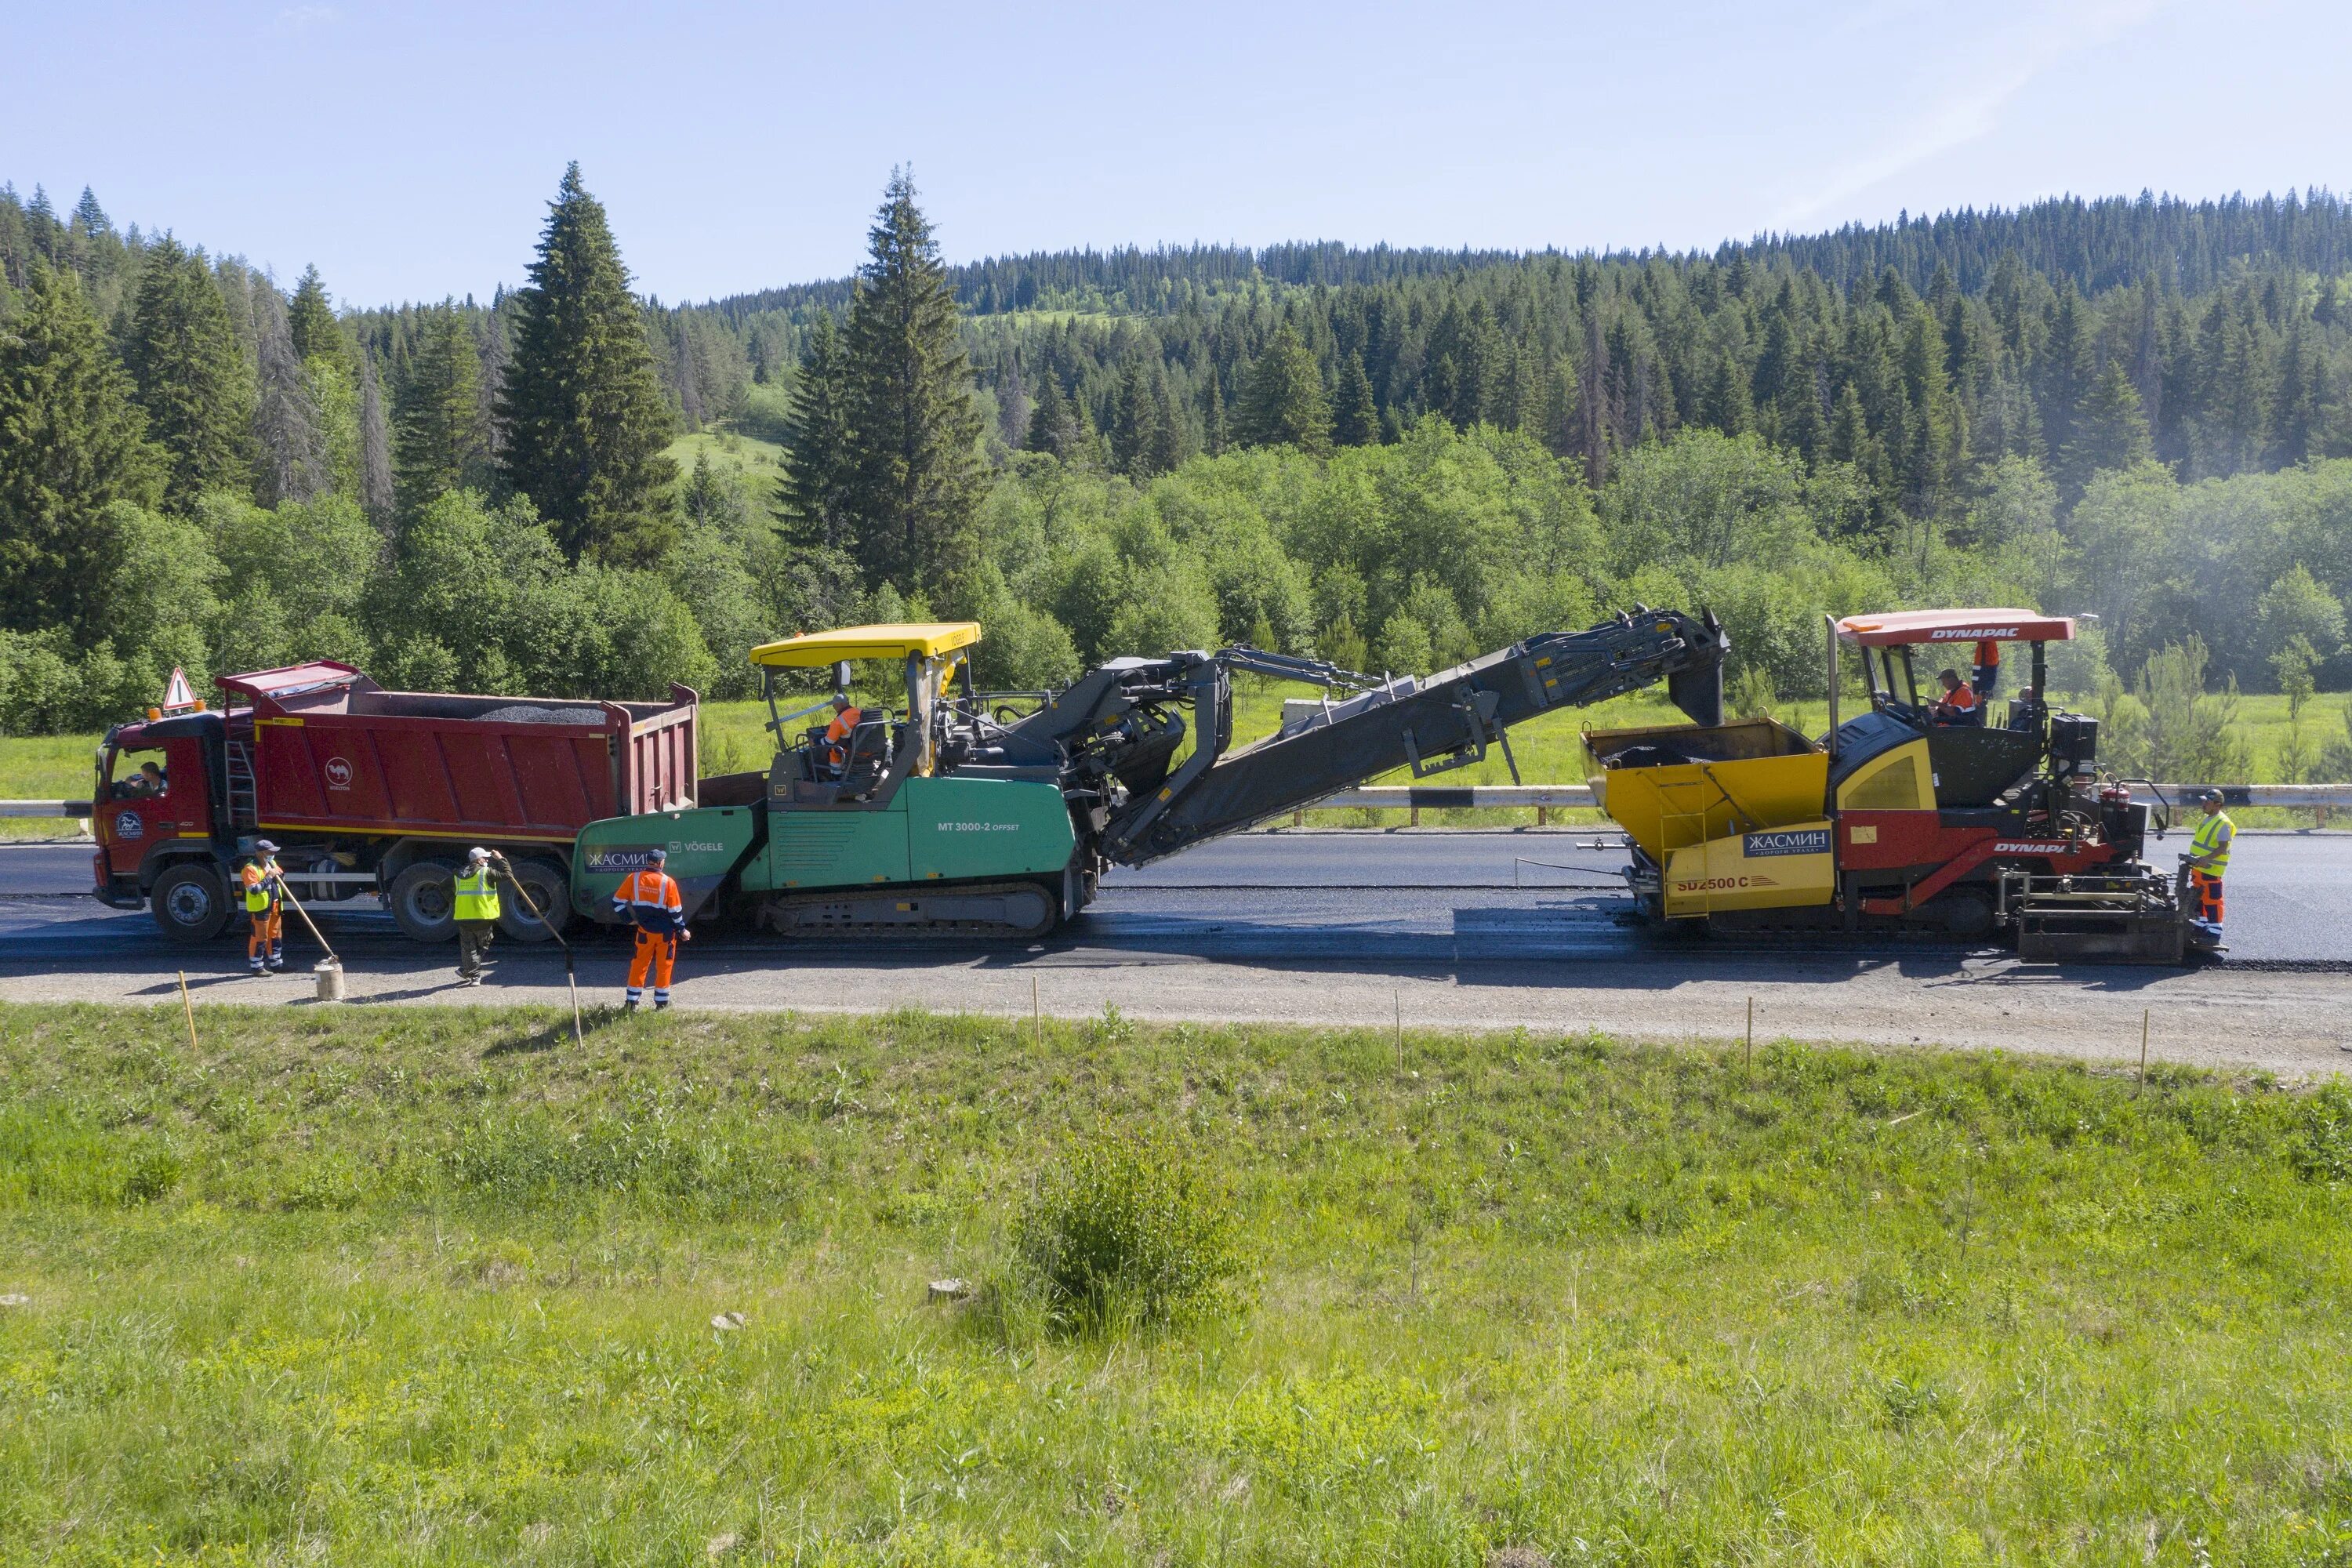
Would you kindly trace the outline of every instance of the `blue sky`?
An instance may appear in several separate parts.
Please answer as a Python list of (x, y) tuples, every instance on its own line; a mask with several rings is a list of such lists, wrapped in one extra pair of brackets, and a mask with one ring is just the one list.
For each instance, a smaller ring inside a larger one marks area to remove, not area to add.
[(477, 292), (520, 279), (548, 198), (569, 158), (607, 205), (639, 286), (673, 301), (842, 273), (857, 262), (866, 219), (893, 163), (910, 163), (950, 258), (1079, 245), (1307, 238), (1519, 247), (1711, 245), (1720, 238), (2056, 195), (2352, 187), (2352, 115), (2344, 108), (2352, 7), (2325, 0), (1988, 0), (1982, 4), (1607, 4), (1045, 5), (415, 3), (11, 3), (0, 69), (0, 176), (68, 205), (88, 183), (119, 223), (135, 220), (292, 275), (315, 260), (338, 298), (355, 304)]

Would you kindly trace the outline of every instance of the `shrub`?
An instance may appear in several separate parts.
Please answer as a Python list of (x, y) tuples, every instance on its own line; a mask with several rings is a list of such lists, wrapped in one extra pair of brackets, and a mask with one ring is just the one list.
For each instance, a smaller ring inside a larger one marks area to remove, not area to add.
[(1066, 1329), (1103, 1330), (1135, 1323), (1163, 1323), (1197, 1316), (1229, 1303), (1244, 1269), (1224, 1191), (1180, 1144), (1163, 1134), (1120, 1132), (1080, 1144), (1046, 1172), (1016, 1225), (1017, 1255), (1054, 1322)]

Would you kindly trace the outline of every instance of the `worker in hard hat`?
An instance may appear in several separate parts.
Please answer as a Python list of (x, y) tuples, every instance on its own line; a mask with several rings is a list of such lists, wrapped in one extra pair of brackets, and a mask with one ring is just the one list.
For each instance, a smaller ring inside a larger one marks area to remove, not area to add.
[(254, 858), (247, 859), (239, 871), (239, 881), (250, 923), (248, 942), (249, 973), (256, 977), (283, 969), (283, 873), (275, 858), (278, 847), (266, 838), (256, 841)]
[(1948, 668), (1939, 672), (1939, 680), (1943, 689), (1941, 698), (1931, 705), (1930, 717), (1937, 723), (1949, 725), (1980, 724), (1982, 717), (1982, 704), (1975, 689), (1962, 679), (1955, 669)]
[(2223, 809), (2223, 797), (2220, 790), (2208, 788), (2199, 795), (2198, 802), (2202, 816), (2192, 835), (2188, 860), (2192, 900), (2191, 921), (2208, 936), (2217, 940), (2221, 934), (2226, 910), (2223, 886), (2235, 833), (2234, 824)]
[(846, 691), (836, 691), (832, 700), (835, 711), (824, 733), (824, 761), (837, 777), (845, 772), (852, 748), (854, 732), (865, 715), (855, 704)]
[(498, 884), (500, 879), (512, 880), (512, 868), (504, 857), (478, 845), (468, 851), (467, 862), (455, 878), (454, 913), (459, 945), (458, 976), (462, 985), (479, 985), (482, 981), (485, 964), (501, 911)]
[(647, 865), (624, 878), (614, 895), (612, 910), (616, 919), (627, 920), (636, 927), (635, 950), (630, 967), (624, 1009), (634, 1012), (640, 1006), (649, 972), (653, 982), (655, 1008), (663, 1011), (670, 1005), (670, 989), (678, 942), (690, 939), (678, 885), (666, 871), (667, 850), (657, 846), (646, 852)]

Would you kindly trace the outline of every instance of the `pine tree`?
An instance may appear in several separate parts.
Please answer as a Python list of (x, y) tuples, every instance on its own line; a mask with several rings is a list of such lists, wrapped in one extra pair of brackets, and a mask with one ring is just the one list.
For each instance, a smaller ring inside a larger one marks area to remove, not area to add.
[(310, 265), (303, 271), (287, 309), (289, 329), (296, 353), (306, 363), (320, 358), (340, 365), (347, 361), (347, 342), (334, 316), (330, 299), (315, 265)]
[(1311, 455), (1327, 455), (1331, 446), (1331, 414), (1316, 362), (1294, 327), (1286, 321), (1250, 368), (1244, 387), (1238, 435), (1246, 445), (1292, 445)]
[(1222, 455), (1227, 447), (1230, 437), (1220, 378), (1213, 364), (1207, 374), (1208, 384), (1203, 413), (1203, 449), (1212, 457)]
[(309, 500), (330, 487), (331, 478), (320, 414), (308, 374), (292, 340), (286, 307), (273, 282), (257, 275), (251, 281), (257, 350), (257, 382), (253, 429), (257, 452), (257, 493), (266, 505)]
[(360, 376), (359, 449), (359, 499), (362, 507), (380, 527), (389, 524), (395, 500), (390, 453), (390, 438), (380, 379), (373, 352), (365, 351)]
[(483, 453), (478, 391), (478, 357), (465, 321), (452, 302), (424, 311), (418, 343), (406, 381), (399, 388), (394, 405), (393, 461), (395, 494), (404, 515), (413, 517), (447, 492), (479, 481)]
[(501, 434), (500, 467), (509, 485), (534, 502), (569, 556), (629, 561), (658, 554), (675, 465), (663, 454), (674, 428), (656, 376), (643, 311), (634, 296), (604, 208), (584, 188), (576, 163), (567, 167), (529, 274), (530, 285), (518, 292), (513, 352), (497, 405)]
[(1357, 447), (1379, 444), (1381, 433), (1380, 419), (1369, 377), (1360, 353), (1351, 353), (1343, 360), (1334, 405), (1333, 439), (1338, 446)]
[(895, 170), (869, 234), (870, 258), (861, 269), (846, 331), (856, 553), (870, 583), (894, 584), (902, 594), (929, 594), (962, 579), (977, 550), (978, 510), (986, 488), (978, 449), (982, 426), (956, 308), (930, 225), (918, 206), (910, 174)]
[(160, 496), (163, 459), (144, 435), (144, 422), (74, 274), (36, 260), (13, 315), (0, 325), (0, 626), (25, 631), (62, 624), (81, 630), (94, 580), (108, 563), (92, 558), (101, 545), (100, 518), (108, 506), (120, 500), (152, 506)]
[(168, 466), (163, 497), (167, 505), (184, 511), (207, 489), (247, 489), (251, 468), (250, 428), (255, 394), (228, 311), (204, 260), (167, 236), (148, 251), (122, 353), (152, 438), (166, 451)]
[(850, 471), (847, 379), (840, 336), (831, 314), (818, 314), (806, 335), (784, 429), (785, 473), (778, 496), (778, 515), (787, 539), (804, 548), (845, 549), (849, 542)]

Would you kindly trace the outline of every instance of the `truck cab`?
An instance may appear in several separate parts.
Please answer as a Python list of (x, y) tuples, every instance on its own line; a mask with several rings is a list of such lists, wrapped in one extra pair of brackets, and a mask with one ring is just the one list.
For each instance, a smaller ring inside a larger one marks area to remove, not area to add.
[(167, 900), (175, 924), (215, 931), (229, 919), (229, 889), (225, 868), (235, 850), (237, 829), (227, 808), (226, 741), (231, 719), (222, 712), (197, 710), (110, 728), (98, 749), (92, 803), (95, 895), (109, 906), (136, 910), (153, 898), (161, 916)]

